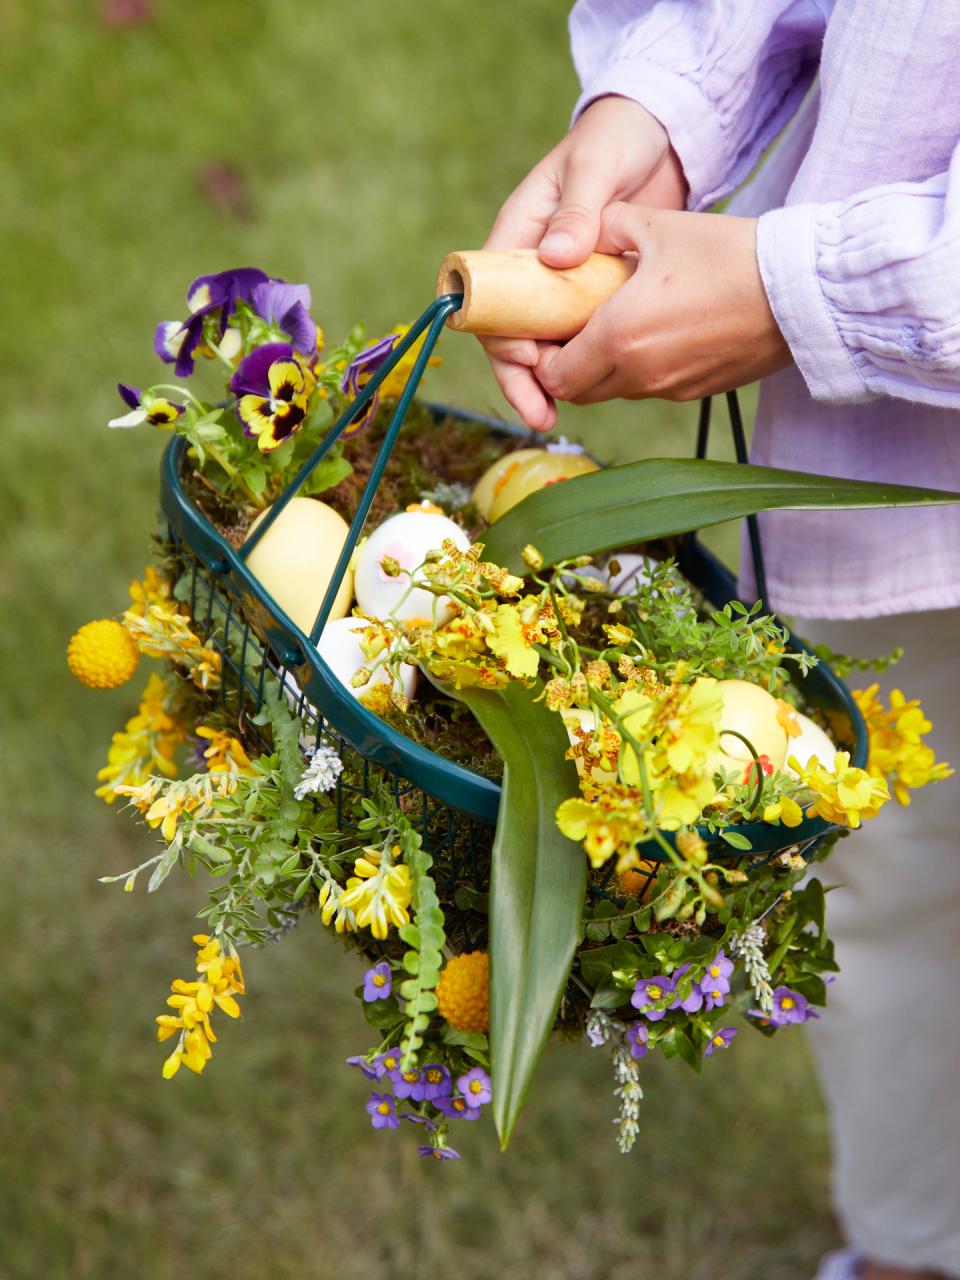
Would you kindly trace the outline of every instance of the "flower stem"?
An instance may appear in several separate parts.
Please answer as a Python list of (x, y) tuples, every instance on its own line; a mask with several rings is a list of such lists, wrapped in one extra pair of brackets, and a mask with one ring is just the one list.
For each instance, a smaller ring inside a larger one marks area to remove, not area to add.
[(242, 475), (222, 454), (213, 444), (204, 443), (203, 448), (213, 461), (219, 465), (229, 478), (244, 494), (250, 503), (260, 510), (264, 510), (267, 504), (263, 498), (252, 490)]

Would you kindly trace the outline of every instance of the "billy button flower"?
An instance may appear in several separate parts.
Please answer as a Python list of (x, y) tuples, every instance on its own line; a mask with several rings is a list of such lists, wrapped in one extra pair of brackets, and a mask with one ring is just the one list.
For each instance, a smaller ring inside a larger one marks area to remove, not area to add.
[(486, 1032), (489, 1027), (489, 958), (486, 952), (476, 951), (452, 957), (443, 969), (436, 988), (438, 1010), (454, 1030), (468, 1032)]
[(237, 413), (244, 425), (244, 434), (257, 440), (258, 447), (263, 454), (272, 452), (297, 433), (305, 420), (312, 386), (312, 375), (308, 381), (307, 369), (291, 354), (279, 354), (292, 351), (288, 344), (269, 344), (256, 350), (243, 360), (230, 386), (254, 388), (239, 396)]
[(139, 646), (126, 628), (116, 620), (102, 619), (87, 623), (72, 636), (67, 649), (67, 661), (72, 674), (82, 683), (92, 688), (105, 689), (117, 687), (127, 682), (136, 671), (140, 656)]

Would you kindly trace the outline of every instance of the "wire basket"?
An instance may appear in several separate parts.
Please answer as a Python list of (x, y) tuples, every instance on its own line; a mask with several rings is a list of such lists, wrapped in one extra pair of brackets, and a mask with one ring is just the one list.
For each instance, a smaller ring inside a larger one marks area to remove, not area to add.
[[(253, 733), (252, 718), (264, 703), (268, 672), (286, 688), (296, 687), (294, 711), (303, 719), (312, 740), (333, 746), (348, 767), (337, 784), (335, 801), (340, 830), (350, 832), (355, 798), (387, 786), (433, 855), (440, 896), (452, 902), (459, 886), (485, 884), (500, 798), (500, 784), (422, 746), (380, 719), (350, 694), (315, 649), (427, 362), (446, 321), (460, 306), (461, 295), (447, 294), (432, 303), (346, 410), (239, 551), (233, 548), (192, 501), (181, 483), (188, 445), (182, 438), (173, 439), (165, 452), (161, 472), (161, 501), (171, 551), (190, 582), (189, 604), (198, 632), (222, 654), (221, 682), (216, 695)], [(395, 407), (325, 597), (309, 635), (294, 624), (249, 571), (245, 558), (315, 467), (371, 403), (385, 377), (422, 337), (412, 371)], [(806, 674), (793, 676), (808, 703), (822, 712), (838, 745), (850, 752), (852, 764), (863, 768), (867, 757), (866, 725), (848, 689), (823, 661)], [(833, 827), (825, 819), (808, 817), (788, 831), (758, 821), (737, 828), (752, 846), (747, 861), (760, 866), (788, 850), (810, 858)], [(737, 598), (734, 575), (691, 534), (680, 543), (677, 560), (685, 576), (718, 608)], [(506, 422), (459, 410), (430, 405), (434, 415), (479, 424), (506, 441), (525, 434)], [(486, 917), (465, 911), (459, 932), (468, 947), (485, 942)], [(744, 862), (746, 855), (701, 829), (713, 860)], [(765, 595), (762, 555), (756, 518), (747, 520), (760, 599)], [(727, 397), (738, 461), (746, 462), (746, 444), (736, 396)], [(650, 882), (664, 854), (652, 840), (638, 845), (639, 857), (652, 865)], [(710, 401), (702, 402), (697, 456), (705, 455), (710, 422)], [(603, 882), (590, 884), (593, 898), (607, 896)], [(798, 651), (807, 646), (791, 635), (789, 646)]]

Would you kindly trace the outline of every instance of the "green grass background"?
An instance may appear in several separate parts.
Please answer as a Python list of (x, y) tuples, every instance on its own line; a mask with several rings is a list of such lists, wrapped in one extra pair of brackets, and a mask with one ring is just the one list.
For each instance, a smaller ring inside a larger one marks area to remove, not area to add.
[[(68, 634), (85, 619), (117, 613), (149, 553), (161, 438), (143, 433), (107, 433), (118, 378), (141, 385), (159, 377), (149, 342), (155, 321), (182, 315), (185, 285), (196, 274), (247, 263), (313, 286), (316, 315), (333, 336), (363, 317), (373, 334), (425, 306), (443, 253), (480, 243), (501, 199), (563, 130), (576, 89), (566, 50), (565, 7), (554, 0), (322, 0), (157, 0), (152, 21), (128, 28), (105, 27), (93, 0), (39, 0), (0, 7), (0, 306), (0, 378), (3, 390), (0, 675), (3, 819), (0, 833), (0, 1278), (165, 1279), (206, 1273), (238, 1279), (429, 1276), (660, 1280), (803, 1280), (835, 1236), (828, 1209), (826, 1128), (803, 1041), (795, 1032), (770, 1045), (746, 1034), (697, 1081), (678, 1063), (646, 1069), (642, 1139), (630, 1158), (614, 1150), (609, 1067), (602, 1054), (561, 1046), (550, 1052), (512, 1150), (500, 1157), (489, 1122), (458, 1133), (465, 1160), (438, 1168), (417, 1161), (411, 1134), (373, 1134), (364, 1115), (365, 1084), (341, 1062), (368, 1044), (352, 991), (359, 968), (310, 921), (282, 946), (248, 956), (244, 1022), (228, 1026), (206, 1076), (163, 1083), (152, 1025), (172, 977), (187, 973), (202, 885), (173, 881), (151, 900), (95, 882), (146, 857), (152, 838), (90, 794), (111, 733), (130, 712), (130, 690), (97, 695), (72, 683), (62, 656)], [(691, 450), (692, 414), (653, 404), (566, 412), (562, 424), (611, 459)], [(485, 410), (502, 407), (473, 340), (450, 334), (431, 394)], [(235, 168), (250, 198), (246, 217), (211, 203), (197, 175), (210, 164)]]

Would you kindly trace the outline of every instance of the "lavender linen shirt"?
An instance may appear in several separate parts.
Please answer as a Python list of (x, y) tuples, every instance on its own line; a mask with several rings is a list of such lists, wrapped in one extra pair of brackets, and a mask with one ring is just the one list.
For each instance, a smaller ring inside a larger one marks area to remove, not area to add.
[[(583, 88), (577, 112), (601, 95), (618, 94), (639, 101), (665, 124), (690, 184), (689, 208), (700, 211), (737, 189), (786, 125), (784, 138), (760, 172), (736, 197), (730, 211), (759, 216), (758, 257), (767, 294), (796, 364), (764, 380), (751, 453), (755, 462), (823, 473), (960, 490), (960, 0), (579, 0), (570, 17), (573, 55)], [(960, 506), (924, 510), (767, 513), (760, 519), (771, 603), (781, 611), (806, 617), (853, 618), (960, 606)], [(754, 590), (747, 557), (742, 593)]]

